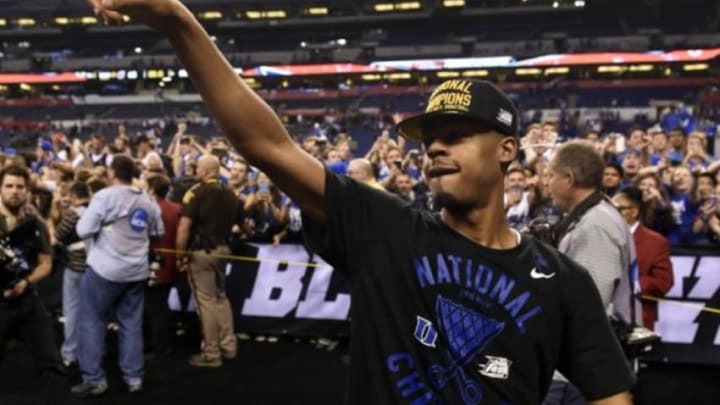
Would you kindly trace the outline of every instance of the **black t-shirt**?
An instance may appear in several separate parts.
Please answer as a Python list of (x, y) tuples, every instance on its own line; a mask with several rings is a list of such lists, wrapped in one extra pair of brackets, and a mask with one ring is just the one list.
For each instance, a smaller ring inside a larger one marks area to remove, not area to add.
[(480, 246), (452, 230), (434, 214), (417, 210), (390, 195), (326, 171), (326, 224), (323, 228), (304, 217), (304, 227), (309, 245), (337, 269), (349, 276), (352, 286), (352, 322), (350, 379), (347, 402), (351, 404), (540, 404), (556, 367), (579, 387), (590, 400), (606, 397), (629, 389), (632, 384), (631, 374), (618, 343), (611, 330), (599, 296), (588, 273), (579, 266), (550, 248), (523, 235), (521, 245), (509, 250), (495, 250)]
[(223, 185), (216, 179), (211, 179), (195, 185), (185, 193), (182, 203), (181, 216), (192, 219), (191, 239), (190, 244), (192, 248), (214, 248), (219, 245), (226, 245), (230, 239), (232, 227), (237, 223), (237, 217), (239, 210), (239, 199), (229, 187)]
[(3, 260), (0, 272), (0, 291), (9, 288), (14, 284), (31, 273), (37, 265), (38, 259), (38, 254), (50, 254), (52, 250), (49, 241), (49, 235), (46, 227), (40, 219), (32, 215), (27, 216), (10, 231), (7, 230), (7, 224), (5, 216), (0, 215), (0, 247), (4, 250), (0, 256)]

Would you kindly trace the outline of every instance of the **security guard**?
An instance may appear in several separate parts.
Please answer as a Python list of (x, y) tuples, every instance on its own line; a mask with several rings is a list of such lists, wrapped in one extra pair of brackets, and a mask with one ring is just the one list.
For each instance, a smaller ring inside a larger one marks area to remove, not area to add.
[(197, 173), (200, 182), (187, 191), (184, 197), (180, 220), (177, 231), (176, 249), (181, 252), (189, 251), (189, 254), (178, 255), (178, 268), (182, 271), (189, 271), (189, 279), (202, 329), (203, 339), (200, 353), (192, 356), (189, 360), (189, 365), (201, 367), (221, 367), (223, 358), (230, 359), (236, 356), (237, 342), (234, 332), (232, 311), (225, 289), (224, 262), (215, 256), (229, 254), (227, 242), (231, 235), (232, 228), (236, 221), (227, 219), (235, 219), (240, 209), (240, 202), (231, 189), (220, 183), (219, 176), (220, 162), (214, 155), (205, 155), (198, 160)]

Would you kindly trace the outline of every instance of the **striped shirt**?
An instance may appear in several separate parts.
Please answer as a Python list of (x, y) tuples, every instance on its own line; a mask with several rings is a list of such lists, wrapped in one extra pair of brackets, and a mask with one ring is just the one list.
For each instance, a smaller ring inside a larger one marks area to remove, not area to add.
[(85, 206), (79, 206), (64, 210), (61, 221), (55, 226), (55, 236), (58, 241), (66, 247), (68, 258), (68, 262), (67, 267), (75, 271), (84, 271), (86, 268), (86, 248), (85, 243), (78, 236), (75, 229), (78, 221), (80, 217), (86, 208)]

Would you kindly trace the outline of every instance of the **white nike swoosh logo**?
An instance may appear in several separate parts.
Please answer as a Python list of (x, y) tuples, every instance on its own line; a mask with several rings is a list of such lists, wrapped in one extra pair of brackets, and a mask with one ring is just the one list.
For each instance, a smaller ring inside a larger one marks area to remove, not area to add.
[(530, 276), (534, 279), (549, 279), (555, 276), (555, 272), (548, 274), (542, 273), (538, 271), (536, 267), (533, 267), (533, 268), (530, 273)]

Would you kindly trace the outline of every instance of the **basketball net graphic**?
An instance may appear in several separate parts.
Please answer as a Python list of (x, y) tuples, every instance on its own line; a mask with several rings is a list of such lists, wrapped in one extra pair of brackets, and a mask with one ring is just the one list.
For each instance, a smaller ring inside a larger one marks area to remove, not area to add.
[(496, 337), (504, 330), (504, 323), (473, 311), (438, 294), (436, 302), (436, 307), (439, 331), (446, 339), (448, 356), (451, 363), (445, 367), (439, 364), (431, 365), (428, 372), (430, 381), (436, 389), (442, 389), (448, 382), (450, 378), (454, 378), (458, 385), (463, 401), (467, 405), (476, 405), (482, 400), (483, 394), (481, 384), (466, 375), (463, 368), (474, 358)]

